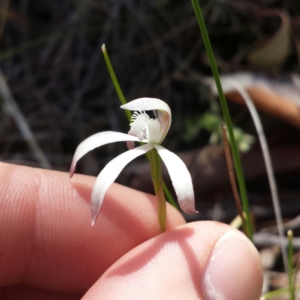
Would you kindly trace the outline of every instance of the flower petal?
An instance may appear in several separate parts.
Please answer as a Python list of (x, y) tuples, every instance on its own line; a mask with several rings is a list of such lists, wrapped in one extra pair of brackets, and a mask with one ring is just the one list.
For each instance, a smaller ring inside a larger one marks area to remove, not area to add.
[(124, 167), (131, 161), (137, 157), (149, 151), (153, 148), (153, 144), (145, 144), (147, 145), (140, 146), (130, 150), (118, 156), (108, 163), (100, 173), (97, 178), (93, 188), (91, 200), (91, 207), (92, 227), (96, 220), (100, 210), (106, 193), (111, 184), (113, 183)]
[(75, 171), (77, 162), (81, 158), (87, 153), (92, 150), (103, 145), (110, 143), (122, 141), (140, 141), (137, 137), (130, 135), (122, 133), (110, 131), (105, 131), (107, 132), (103, 132), (97, 133), (89, 137), (79, 144), (75, 152), (70, 169), (70, 178), (72, 177)]
[(121, 106), (122, 109), (124, 109), (132, 111), (142, 111), (157, 110), (161, 110), (166, 111), (171, 117), (171, 111), (168, 105), (163, 101), (159, 99), (155, 98), (150, 98), (144, 97), (146, 98), (139, 98), (131, 101)]
[(177, 196), (179, 205), (184, 212), (190, 214), (199, 212), (195, 210), (195, 203), (193, 187), (191, 176), (186, 166), (182, 160), (175, 154), (166, 149), (160, 145), (154, 145), (163, 161), (168, 171), (175, 191)]
[(121, 106), (122, 110), (123, 109), (134, 111), (144, 111), (153, 110), (156, 116), (161, 124), (161, 137), (159, 143), (161, 143), (164, 139), (166, 135), (169, 130), (171, 123), (171, 111), (168, 105), (163, 101), (159, 99), (153, 98), (140, 98), (135, 100), (134, 100), (127, 103)]

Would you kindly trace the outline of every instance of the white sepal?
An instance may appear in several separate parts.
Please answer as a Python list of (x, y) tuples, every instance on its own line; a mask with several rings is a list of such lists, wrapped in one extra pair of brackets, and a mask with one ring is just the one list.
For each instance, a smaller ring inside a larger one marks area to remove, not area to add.
[(137, 137), (130, 135), (122, 133), (110, 131), (105, 131), (107, 132), (103, 132), (97, 133), (89, 137), (79, 144), (75, 152), (70, 169), (70, 177), (72, 177), (75, 171), (76, 165), (79, 159), (83, 157), (85, 154), (94, 149), (103, 145), (115, 142), (126, 141), (140, 141)]
[(189, 214), (196, 213), (195, 207), (195, 203), (193, 187), (191, 176), (186, 166), (182, 160), (175, 154), (166, 149), (160, 145), (154, 145), (163, 161), (168, 171), (175, 191), (177, 196), (178, 202), (181, 208), (184, 212)]
[(149, 151), (153, 148), (153, 144), (147, 144), (130, 150), (118, 156), (108, 163), (100, 173), (97, 178), (93, 188), (91, 200), (91, 207), (92, 227), (96, 220), (99, 213), (106, 193), (108, 189), (118, 176), (124, 167), (130, 162), (137, 157)]

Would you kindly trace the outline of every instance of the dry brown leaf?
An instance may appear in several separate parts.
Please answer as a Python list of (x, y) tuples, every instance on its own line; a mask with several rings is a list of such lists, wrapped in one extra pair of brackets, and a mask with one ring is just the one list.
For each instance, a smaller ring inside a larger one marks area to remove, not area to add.
[(260, 43), (252, 50), (247, 59), (251, 67), (256, 68), (272, 69), (280, 67), (285, 61), (290, 51), (290, 19), (288, 15), (284, 13), (277, 13), (281, 20), (281, 24), (277, 31), (269, 38), (261, 43)]
[[(270, 90), (266, 88), (254, 86), (246, 88), (249, 95), (252, 99), (256, 107), (260, 110), (264, 112), (286, 121), (292, 124), (300, 129), (300, 108), (295, 103), (290, 101), (286, 98), (274, 93)], [(245, 101), (239, 93), (235, 91), (231, 91), (224, 94), (229, 99), (234, 101), (238, 103), (245, 104)]]
[[(241, 104), (245, 104), (245, 100), (231, 83), (235, 83), (239, 85), (247, 91), (257, 109), (273, 116), (284, 120), (290, 123), (300, 129), (300, 77), (296, 74), (291, 74), (283, 78), (271, 79), (264, 75), (246, 72), (247, 73), (240, 73), (221, 75), (221, 81), (225, 96), (230, 100), (234, 101)], [(217, 95), (217, 92), (213, 78), (207, 78), (206, 81), (210, 86), (213, 93)]]

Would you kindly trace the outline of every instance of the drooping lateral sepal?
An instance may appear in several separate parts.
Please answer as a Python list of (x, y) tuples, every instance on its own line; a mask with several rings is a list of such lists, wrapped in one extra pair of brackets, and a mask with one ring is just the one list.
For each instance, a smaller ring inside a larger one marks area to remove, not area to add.
[(140, 141), (137, 137), (127, 134), (117, 132), (109, 131), (105, 131), (107, 132), (103, 132), (97, 133), (89, 137), (80, 143), (77, 148), (73, 157), (72, 163), (70, 169), (70, 177), (72, 177), (75, 171), (77, 162), (86, 154), (90, 151), (96, 148), (110, 143), (124, 141)]
[(153, 148), (153, 144), (145, 144), (147, 145), (140, 146), (127, 151), (121, 154), (108, 163), (103, 169), (98, 176), (94, 185), (92, 193), (91, 202), (91, 209), (92, 225), (94, 225), (101, 208), (106, 193), (108, 189), (115, 180), (126, 165), (134, 159), (141, 155), (142, 155), (149, 151)]
[(195, 201), (192, 180), (191, 176), (185, 164), (177, 155), (160, 145), (154, 145), (163, 161), (167, 169), (171, 179), (178, 201), (180, 207), (185, 213), (190, 214), (197, 213), (195, 206)]

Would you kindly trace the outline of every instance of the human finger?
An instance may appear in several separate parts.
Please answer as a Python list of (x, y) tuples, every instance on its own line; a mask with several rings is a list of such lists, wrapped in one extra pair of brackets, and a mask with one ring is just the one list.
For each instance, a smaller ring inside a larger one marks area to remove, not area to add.
[[(0, 286), (24, 284), (44, 289), (63, 292), (84, 293), (113, 263), (130, 250), (159, 233), (156, 209), (156, 202), (153, 196), (115, 184), (109, 189), (96, 225), (91, 228), (90, 221), (90, 198), (92, 188), (95, 178), (81, 175), (75, 175), (71, 182), (67, 173), (57, 172), (5, 164), (0, 164), (0, 180), (1, 184), (0, 195)], [(167, 227), (170, 229), (185, 222), (179, 213), (168, 205), (167, 212)]]

